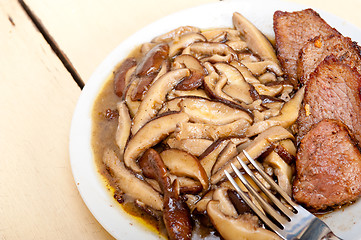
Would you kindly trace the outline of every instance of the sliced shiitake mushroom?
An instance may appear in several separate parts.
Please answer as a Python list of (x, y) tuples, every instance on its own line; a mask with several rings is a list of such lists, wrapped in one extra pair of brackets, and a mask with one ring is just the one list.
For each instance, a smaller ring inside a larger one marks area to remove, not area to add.
[(218, 29), (214, 29), (206, 30), (202, 31), (202, 33), (207, 39), (207, 41), (211, 42), (215, 40), (220, 38), (220, 36), (222, 36), (226, 35), (226, 39), (224, 40), (235, 40), (240, 38), (240, 32), (232, 28), (216, 28)]
[(214, 66), (221, 75), (225, 75), (227, 79), (227, 84), (223, 87), (223, 91), (234, 99), (243, 102), (247, 104), (251, 103), (253, 100), (250, 94), (250, 85), (247, 83), (242, 75), (236, 68), (229, 64), (223, 63), (216, 63), (218, 64), (214, 64)]
[(208, 176), (210, 178), (212, 169), (218, 157), (221, 152), (227, 145), (230, 141), (230, 140), (226, 139), (228, 140), (218, 140), (211, 145), (203, 154), (199, 157), (200, 163), (203, 167)]
[(290, 139), (286, 139), (279, 142), (275, 146), (274, 150), (286, 163), (290, 165), (295, 161), (297, 149), (294, 143)]
[(183, 50), (183, 49), (187, 47), (193, 43), (198, 42), (204, 42), (207, 40), (206, 39), (201, 33), (195, 32), (189, 32), (191, 33), (186, 33), (180, 36), (175, 38), (170, 44), (169, 55), (171, 57), (173, 57)]
[(170, 174), (170, 178), (174, 181), (177, 180), (179, 185), (179, 190), (180, 194), (196, 194), (200, 193), (203, 189), (203, 188), (202, 184), (198, 181), (188, 177), (182, 177)]
[(273, 151), (264, 159), (264, 163), (268, 164), (274, 168), (274, 172), (277, 177), (278, 181), (278, 184), (290, 197), (292, 193), (292, 179), (294, 171), (292, 167), (285, 162), (275, 151)]
[(157, 114), (166, 98), (167, 93), (172, 89), (184, 78), (190, 76), (190, 71), (187, 69), (178, 69), (169, 72), (161, 76), (149, 89), (146, 95), (140, 105), (138, 110), (133, 119), (132, 133), (134, 134), (148, 121)]
[(234, 104), (229, 104), (224, 102), (196, 97), (183, 97), (179, 104), (182, 110), (189, 115), (191, 121), (202, 123), (215, 124), (219, 125), (224, 124), (230, 123), (240, 119), (244, 119), (251, 123), (253, 120), (249, 113), (241, 107)]
[(148, 178), (155, 179), (158, 183), (160, 187), (162, 192), (165, 193), (170, 186), (171, 185), (171, 181), (167, 173), (167, 169), (165, 164), (163, 160), (160, 156), (158, 152), (151, 148), (148, 148), (144, 153), (139, 160), (139, 166), (141, 167), (143, 175)]
[(214, 200), (219, 202), (219, 204), (218, 206), (221, 212), (231, 217), (237, 217), (238, 215), (237, 211), (232, 203), (229, 198), (228, 195), (227, 191), (228, 189), (224, 187), (218, 187), (214, 192), (212, 198)]
[(238, 61), (233, 61), (229, 64), (231, 65), (237, 69), (242, 75), (245, 80), (246, 81), (251, 84), (259, 84), (260, 82), (245, 65)]
[(116, 134), (116, 142), (119, 148), (121, 156), (121, 158), (123, 157), (123, 153), (127, 142), (130, 135), (131, 123), (131, 119), (129, 113), (129, 111), (124, 101), (122, 101), (117, 104), (117, 108), (119, 115), (118, 120), (118, 124)]
[(114, 73), (114, 90), (116, 95), (120, 97), (124, 94), (125, 89), (128, 84), (126, 81), (126, 75), (129, 70), (133, 67), (136, 66), (137, 62), (136, 62), (135, 58), (127, 58), (127, 59), (122, 62), (122, 63)]
[(244, 16), (237, 12), (233, 14), (233, 24), (237, 30), (242, 33), (246, 41), (249, 48), (256, 54), (264, 60), (271, 60), (279, 65), (278, 60), (276, 56), (275, 51), (273, 47), (267, 38), (248, 20)]
[(205, 91), (202, 89), (201, 89), (197, 88), (199, 89), (185, 90), (177, 90), (175, 89), (170, 92), (167, 97), (167, 98), (171, 100), (178, 97), (191, 96), (193, 96), (205, 98), (209, 98)]
[(139, 79), (134, 76), (134, 73), (133, 76), (132, 75), (131, 80), (127, 88), (124, 96), (125, 102), (129, 110), (131, 117), (134, 117), (136, 113), (137, 112), (141, 102), (136, 100), (133, 100), (132, 98), (132, 94), (135, 89), (137, 86)]
[(153, 75), (159, 71), (162, 64), (164, 60), (168, 58), (169, 49), (169, 45), (167, 44), (162, 43), (157, 45), (150, 50), (142, 59), (137, 65), (137, 67), (135, 71), (136, 76), (141, 77), (139, 76)]
[(166, 142), (170, 148), (173, 148), (182, 150), (187, 152), (197, 157), (201, 155), (213, 142), (213, 141), (205, 139), (199, 138), (178, 139), (176, 138), (167, 138)]
[(185, 54), (184, 54), (177, 56), (174, 60), (173, 65), (175, 68), (180, 67), (184, 67), (188, 68), (191, 72), (191, 76), (185, 79), (181, 82), (174, 88), (177, 90), (191, 90), (196, 89), (201, 86), (202, 86), (203, 82), (203, 79), (205, 75), (205, 71), (203, 67), (200, 62), (196, 58), (191, 55)]
[[(248, 145), (244, 148), (253, 159), (256, 159), (270, 147), (272, 143), (274, 143), (284, 139), (294, 139), (294, 136), (288, 131), (284, 128), (280, 126), (273, 126), (260, 134)], [(234, 159), (228, 163), (217, 172), (211, 176), (211, 183), (216, 184), (220, 181), (225, 177), (224, 170), (226, 170), (232, 174), (233, 170), (230, 163), (233, 163), (237, 168), (241, 167), (237, 159)], [(244, 154), (241, 152), (238, 156), (242, 161), (247, 162), (248, 161)]]
[(182, 35), (187, 33), (196, 32), (200, 33), (200, 29), (196, 27), (192, 26), (181, 26), (166, 33), (158, 36), (151, 40), (153, 41), (150, 42), (159, 43), (169, 42)]
[(274, 62), (269, 60), (267, 60), (265, 61), (254, 62), (242, 61), (242, 62), (254, 75), (259, 76), (269, 70), (273, 72), (278, 76), (282, 76), (283, 74), (283, 73), (278, 64)]
[(253, 136), (260, 133), (264, 131), (272, 126), (279, 125), (285, 128), (287, 128), (291, 126), (297, 119), (298, 115), (300, 109), (304, 94), (304, 87), (300, 89), (299, 89), (292, 99), (283, 105), (282, 109), (281, 110), (280, 115), (270, 118), (264, 121), (258, 122), (249, 127), (246, 132), (247, 137)]
[(137, 199), (156, 210), (163, 210), (163, 200), (162, 196), (149, 185), (145, 182), (139, 179), (131, 172), (127, 169), (124, 165), (117, 157), (115, 153), (112, 150), (108, 149), (104, 151), (103, 160), (104, 163), (109, 169), (113, 177), (118, 188), (129, 195), (135, 199)]
[(223, 43), (207, 42), (196, 42), (184, 49), (183, 54), (190, 54), (203, 61), (216, 62), (230, 62), (238, 59), (237, 53), (230, 47), (227, 45)]
[(171, 133), (175, 131), (177, 124), (188, 121), (189, 117), (185, 113), (181, 112), (177, 113), (171, 112), (164, 116), (159, 117), (152, 120), (147, 123), (130, 139), (124, 152), (124, 161), (126, 166), (130, 168), (134, 171), (139, 173), (141, 170), (137, 164), (136, 160), (144, 151), (160, 142), (163, 139)]
[(198, 180), (202, 185), (204, 190), (207, 190), (209, 186), (209, 183), (207, 175), (203, 167), (200, 163), (195, 157), (184, 151), (177, 149), (168, 149), (161, 152), (160, 155), (170, 172), (171, 173), (181, 177), (184, 176), (193, 178)]
[(256, 216), (249, 214), (245, 214), (241, 215), (237, 218), (225, 215), (219, 208), (219, 201), (211, 200), (207, 205), (207, 212), (214, 226), (221, 235), (225, 240), (242, 239), (252, 239), (257, 240), (270, 239), (279, 239), (279, 237), (274, 233), (261, 227), (258, 222), (258, 218)]
[(246, 130), (250, 125), (248, 121), (244, 119), (240, 119), (233, 122), (226, 124), (220, 125), (212, 124), (194, 123), (188, 122), (179, 124), (176, 131), (175, 136), (178, 139), (197, 138), (215, 140), (228, 137), (243, 137)]
[(142, 76), (138, 76), (137, 86), (134, 89), (131, 97), (133, 101), (139, 101), (143, 100), (144, 97), (152, 83), (156, 81), (162, 76), (169, 71), (169, 60), (167, 59), (165, 60), (164, 60), (158, 72), (153, 74)]
[[(212, 169), (212, 174), (213, 174), (219, 170), (222, 167), (229, 161), (238, 155), (237, 146), (231, 140), (227, 145), (220, 153)], [(246, 139), (243, 140), (246, 141)]]
[(239, 52), (245, 51), (247, 48), (248, 47), (246, 42), (242, 40), (238, 39), (236, 40), (231, 40), (226, 42), (226, 44), (236, 51)]
[(226, 84), (227, 83), (227, 79), (225, 75), (220, 76), (219, 74), (214, 71), (213, 71), (208, 74), (208, 75), (204, 77), (204, 82), (203, 82), (206, 93), (211, 97), (217, 99), (221, 99), (232, 102), (234, 101), (234, 99), (225, 93), (224, 93), (222, 89)]

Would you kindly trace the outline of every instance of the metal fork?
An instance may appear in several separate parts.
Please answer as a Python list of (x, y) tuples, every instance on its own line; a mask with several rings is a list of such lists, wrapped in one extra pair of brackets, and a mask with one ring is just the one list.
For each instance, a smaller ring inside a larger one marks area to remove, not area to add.
[(255, 161), (251, 158), (247, 152), (243, 150), (243, 152), (249, 161), (271, 187), (275, 191), (280, 195), (289, 206), (284, 205), (278, 198), (266, 188), (245, 163), (237, 156), (237, 159), (245, 171), (256, 184), (277, 208), (277, 210), (262, 198), (259, 194), (244, 177), (242, 173), (232, 164), (231, 165), (236, 174), (248, 190), (250, 195), (254, 197), (267, 215), (264, 214), (250, 199), (240, 188), (230, 174), (225, 170), (226, 176), (246, 203), (265, 224), (282, 238), (287, 240), (291, 239), (324, 240), (328, 239), (333, 240), (339, 239), (330, 229), (326, 224), (301, 206), (297, 204), (276, 184), (272, 178), (263, 171)]

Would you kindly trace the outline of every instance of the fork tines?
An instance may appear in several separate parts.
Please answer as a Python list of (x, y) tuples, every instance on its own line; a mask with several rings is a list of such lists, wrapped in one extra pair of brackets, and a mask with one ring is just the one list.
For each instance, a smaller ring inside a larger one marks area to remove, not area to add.
[[(278, 209), (277, 211), (265, 200), (261, 196), (251, 185), (245, 178), (241, 172), (232, 164), (231, 165), (233, 169), (237, 176), (248, 190), (250, 195), (254, 197), (258, 202), (267, 215), (256, 206), (252, 201), (241, 189), (237, 184), (230, 174), (225, 170), (225, 174), (242, 198), (252, 209), (259, 218), (274, 231), (280, 235), (286, 223), (290, 222), (292, 216), (294, 216), (297, 211), (297, 204), (293, 202), (286, 192), (281, 189), (268, 174), (263, 171), (260, 167), (250, 156), (246, 151), (243, 151), (246, 157), (253, 166), (270, 186), (275, 191), (290, 205), (290, 208), (285, 206), (279, 199), (275, 197), (273, 193), (269, 191), (255, 175), (241, 158), (237, 157), (237, 159), (245, 171), (250, 177), (254, 182)], [(268, 216), (272, 217), (275, 222), (271, 221)]]

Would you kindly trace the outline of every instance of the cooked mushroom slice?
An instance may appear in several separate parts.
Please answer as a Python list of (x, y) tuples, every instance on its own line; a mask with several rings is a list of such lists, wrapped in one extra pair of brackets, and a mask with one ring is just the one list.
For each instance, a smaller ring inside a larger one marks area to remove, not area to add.
[(173, 90), (168, 94), (167, 98), (171, 100), (174, 98), (188, 96), (193, 96), (205, 98), (209, 98), (205, 91), (202, 89), (195, 89), (191, 90)]
[(282, 76), (283, 74), (283, 73), (280, 67), (277, 63), (274, 62), (269, 60), (265, 60), (265, 61), (256, 62), (252, 62), (242, 61), (242, 62), (254, 75), (258, 76), (266, 72), (266, 70), (269, 70), (273, 72), (278, 76)]
[(262, 84), (258, 83), (260, 84), (255, 84), (253, 85), (256, 90), (260, 95), (271, 96), (273, 97), (278, 95), (284, 90), (284, 86), (282, 84), (274, 85), (267, 86), (267, 85)]
[[(222, 167), (229, 161), (238, 155), (237, 147), (234, 143), (230, 141), (227, 145), (218, 156), (217, 160), (212, 169), (212, 174), (214, 174), (216, 172)], [(246, 141), (245, 138), (244, 141)]]
[(201, 74), (205, 74), (204, 68), (203, 67), (199, 60), (193, 56), (188, 54), (183, 54), (176, 57), (173, 62), (173, 66), (178, 69), (179, 68), (184, 68), (184, 67), (189, 69), (192, 71), (200, 72)]
[[(280, 126), (273, 126), (260, 134), (248, 145), (247, 145), (245, 149), (253, 159), (256, 159), (270, 147), (272, 143), (274, 143), (284, 139), (294, 139), (294, 136), (288, 131), (284, 128)], [(237, 159), (234, 159), (222, 167), (219, 171), (212, 175), (211, 180), (211, 184), (216, 184), (225, 177), (224, 170), (226, 170), (231, 173), (233, 170), (229, 163), (233, 163), (237, 168), (241, 167)], [(242, 152), (238, 155), (243, 162), (249, 162)]]
[(142, 61), (138, 63), (137, 67), (135, 72), (136, 76), (144, 76), (153, 74), (159, 71), (162, 64), (165, 59), (168, 58), (169, 48), (168, 44), (166, 44), (162, 43), (157, 45), (150, 50), (142, 59)]
[(109, 169), (114, 178), (117, 187), (127, 194), (135, 199), (137, 199), (156, 210), (163, 210), (163, 200), (160, 194), (156, 191), (149, 185), (145, 182), (139, 179), (127, 169), (121, 161), (120, 161), (112, 150), (107, 149), (104, 153), (103, 158), (104, 163)]
[(202, 42), (198, 42), (192, 44), (186, 48), (184, 49), (183, 54), (190, 54), (203, 61), (216, 62), (230, 62), (238, 59), (237, 53), (230, 47), (227, 45), (223, 43)]
[(153, 48), (158, 44), (160, 43), (146, 42), (142, 44), (141, 45), (139, 51), (140, 56), (144, 56)]
[(274, 150), (286, 163), (290, 165), (291, 164), (295, 161), (297, 149), (293, 141), (292, 141), (288, 139), (278, 142), (276, 145), (274, 149)]
[(217, 230), (225, 240), (242, 239), (252, 239), (256, 240), (273, 239), (280, 239), (276, 234), (272, 232), (261, 227), (257, 217), (247, 213), (241, 215), (236, 218), (228, 216), (221, 212), (219, 208), (219, 202), (213, 200), (208, 203), (207, 208), (207, 212), (213, 224)]
[(238, 137), (243, 137), (246, 130), (250, 125), (248, 121), (244, 119), (240, 119), (230, 123), (222, 125), (209, 124), (197, 123), (192, 123), (188, 122), (179, 124), (176, 131), (175, 135), (177, 139), (198, 138), (208, 139), (212, 140), (216, 140), (221, 138)]
[(202, 198), (202, 199), (197, 202), (195, 206), (195, 210), (199, 213), (206, 214), (207, 205), (209, 201), (211, 201), (213, 196), (214, 190), (209, 190)]
[(258, 77), (259, 81), (263, 84), (266, 84), (272, 82), (276, 82), (277, 80), (277, 78), (275, 74), (271, 72), (266, 72)]
[(228, 41), (225, 43), (229, 46), (236, 51), (239, 52), (246, 50), (247, 48), (248, 47), (246, 42), (239, 39), (238, 40)]
[(223, 102), (214, 100), (210, 100), (202, 98), (196, 97), (184, 97), (179, 104), (184, 112), (188, 114), (190, 118), (190, 120), (196, 122), (214, 124), (218, 125), (230, 123), (240, 119), (244, 119), (251, 123), (253, 120), (249, 113), (240, 107), (234, 104), (227, 104)]
[(222, 42), (222, 43), (226, 41), (227, 39), (227, 34), (228, 36), (227, 32), (222, 32), (224, 33), (221, 33), (213, 38), (207, 41), (212, 42)]
[(222, 89), (225, 85), (227, 83), (227, 79), (225, 75), (221, 76), (219, 76), (219, 74), (214, 71), (204, 77), (204, 83), (203, 81), (204, 88), (208, 95), (216, 99), (226, 100), (232, 102), (235, 100), (222, 91)]
[(244, 201), (240, 195), (238, 194), (236, 190), (231, 189), (227, 189), (227, 194), (229, 199), (234, 206), (238, 214), (251, 213), (252, 215), (253, 211)]
[(136, 62), (135, 58), (127, 58), (127, 59), (122, 62), (122, 63), (117, 69), (114, 73), (114, 90), (116, 95), (120, 97), (122, 97), (123, 94), (127, 85), (126, 79), (126, 75), (129, 70), (133, 67), (136, 66)]
[(230, 141), (231, 140), (218, 140), (212, 144), (199, 158), (200, 163), (203, 167), (209, 178), (211, 175), (211, 171), (219, 155), (222, 151), (227, 145)]
[(191, 220), (190, 211), (187, 205), (184, 201), (179, 195), (178, 191), (176, 189), (177, 179), (172, 186), (165, 192), (164, 197), (164, 202), (163, 217), (164, 223), (168, 233), (169, 239), (174, 240), (182, 239), (183, 240), (190, 240), (192, 233), (192, 225)]
[(147, 122), (153, 117), (157, 114), (166, 98), (167, 93), (173, 88), (184, 78), (190, 76), (190, 71), (187, 69), (178, 69), (169, 72), (163, 75), (153, 84), (152, 84), (140, 105), (138, 110), (133, 119), (132, 133), (134, 134)]
[(278, 59), (277, 59), (274, 48), (269, 41), (252, 23), (239, 13), (234, 13), (232, 18), (234, 26), (238, 30), (243, 34), (248, 46), (251, 50), (253, 52), (259, 56), (264, 60), (271, 60), (279, 65)]
[(284, 103), (284, 101), (278, 98), (270, 96), (264, 95), (259, 95), (259, 96), (262, 101), (262, 106), (263, 106), (269, 109), (271, 108), (276, 109), (281, 109)]
[(238, 215), (238, 214), (234, 206), (228, 197), (227, 188), (221, 187), (220, 187), (216, 189), (213, 194), (213, 200), (218, 201), (219, 201), (219, 208), (222, 213), (231, 217), (237, 217)]
[(182, 139), (170, 138), (166, 140), (166, 142), (170, 148), (173, 148), (182, 150), (187, 152), (197, 157), (201, 155), (213, 142), (213, 141), (205, 139), (198, 138)]
[(278, 181), (278, 184), (290, 197), (292, 193), (292, 183), (293, 171), (292, 167), (287, 164), (275, 151), (273, 151), (264, 159), (264, 163), (268, 164), (274, 168), (274, 172), (277, 177)]
[(191, 90), (195, 89), (199, 87), (203, 84), (203, 79), (205, 75), (205, 71), (203, 67), (199, 61), (194, 57), (191, 55), (185, 54), (184, 54), (177, 56), (174, 60), (173, 65), (175, 68), (184, 67), (188, 68), (191, 72), (191, 76), (190, 77), (185, 79), (177, 85), (175, 89), (180, 90)]
[(227, 77), (227, 85), (224, 86), (223, 91), (234, 99), (241, 101), (247, 104), (251, 103), (253, 100), (251, 96), (250, 95), (250, 86), (245, 80), (242, 75), (236, 68), (229, 64), (222, 63), (218, 63), (213, 66), (219, 71), (217, 72), (219, 72)]
[(253, 85), (254, 84), (258, 84), (260, 83), (258, 79), (253, 75), (251, 71), (240, 62), (238, 61), (232, 61), (230, 64), (238, 70), (242, 75), (247, 82)]
[(153, 179), (155, 179), (158, 183), (160, 187), (162, 192), (165, 193), (170, 186), (171, 185), (171, 181), (169, 177), (168, 177), (166, 165), (164, 163), (158, 152), (151, 148), (148, 148), (139, 160), (139, 165), (141, 168), (144, 176)]
[(119, 115), (118, 120), (118, 124), (116, 132), (116, 142), (119, 148), (121, 156), (122, 159), (123, 157), (124, 150), (130, 134), (131, 122), (129, 111), (124, 101), (122, 101), (117, 104), (117, 108)]
[(205, 171), (199, 161), (195, 157), (184, 151), (176, 149), (168, 149), (160, 153), (160, 155), (170, 172), (178, 176), (184, 176), (193, 178), (198, 180), (202, 185), (204, 190), (207, 190), (209, 186), (208, 178)]
[(195, 195), (190, 194), (186, 194), (184, 195), (186, 199), (186, 203), (192, 213), (195, 208), (197, 203), (200, 199), (200, 197)]
[(141, 170), (136, 162), (137, 158), (147, 149), (157, 144), (164, 138), (171, 133), (175, 131), (177, 124), (188, 121), (189, 119), (187, 114), (181, 112), (179, 113), (174, 113), (174, 112), (167, 115), (156, 118), (150, 121), (143, 126), (129, 141), (124, 153), (124, 159), (125, 165), (132, 169), (134, 171), (139, 173)]
[(125, 93), (124, 99), (129, 110), (131, 117), (134, 117), (139, 108), (141, 102), (140, 101), (132, 100), (132, 94), (138, 84), (139, 78), (137, 78), (133, 75), (131, 80)]
[(222, 36), (226, 35), (226, 40), (233, 40), (240, 39), (240, 35), (239, 31), (236, 30), (231, 28), (216, 28), (218, 29), (214, 29), (202, 31), (202, 33), (207, 39), (207, 41), (211, 42), (215, 40), (213, 39), (219, 39), (220, 36)]
[(169, 55), (170, 57), (174, 57), (176, 55), (185, 48), (189, 46), (191, 44), (197, 42), (204, 42), (207, 40), (206, 39), (201, 33), (191, 32), (190, 33), (186, 33), (180, 36), (175, 38), (170, 44)]
[(150, 148), (144, 153), (139, 162), (142, 167), (144, 175), (152, 178), (156, 179), (160, 186), (164, 194), (163, 205), (163, 219), (170, 239), (190, 239), (192, 228), (190, 218), (190, 213), (188, 208), (184, 201), (179, 197), (179, 185), (177, 179), (171, 185), (171, 180), (167, 174), (167, 170), (165, 165), (161, 157), (155, 150)]
[(246, 130), (246, 133), (247, 137), (253, 136), (260, 133), (264, 131), (272, 126), (278, 125), (283, 127), (286, 128), (290, 127), (296, 120), (300, 109), (304, 94), (304, 87), (300, 89), (299, 89), (292, 99), (288, 102), (284, 104), (281, 110), (280, 115), (270, 118), (264, 121), (258, 122), (254, 124)]
[(202, 184), (198, 181), (188, 177), (181, 177), (174, 175), (170, 174), (170, 178), (178, 181), (179, 187), (179, 192), (182, 194), (196, 194), (200, 193), (203, 189), (203, 188)]
[(139, 79), (137, 85), (133, 91), (131, 97), (133, 101), (139, 100), (139, 101), (143, 100), (143, 99), (149, 88), (152, 83), (156, 81), (162, 76), (169, 71), (169, 60), (167, 59), (168, 60), (164, 60), (158, 73), (156, 74), (152, 74), (143, 76), (139, 76), (138, 79)]
[(181, 26), (166, 33), (156, 37), (151, 42), (157, 43), (164, 42), (169, 42), (175, 39), (175, 38), (187, 33), (194, 32), (200, 32), (200, 29), (196, 27), (192, 26)]
[(159, 110), (158, 115), (165, 113), (169, 111), (177, 111), (177, 112), (181, 111), (181, 106), (180, 108), (179, 104), (182, 100), (182, 98), (174, 98), (168, 101), (164, 102), (163, 107)]

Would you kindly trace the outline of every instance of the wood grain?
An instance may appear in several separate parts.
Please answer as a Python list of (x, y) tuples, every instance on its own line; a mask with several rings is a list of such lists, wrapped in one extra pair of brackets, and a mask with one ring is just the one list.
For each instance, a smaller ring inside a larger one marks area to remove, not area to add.
[(87, 209), (79, 195), (72, 177), (68, 153), (68, 137), (72, 115), (80, 90), (62, 64), (39, 33), (16, 1), (0, 1), (0, 102), (1, 115), (0, 124), (0, 239), (16, 240), (29, 239), (111, 239), (110, 235), (100, 226)]
[(32, 0), (23, 0), (42, 21), (50, 33), (55, 39), (78, 71), (85, 83), (94, 70), (109, 53), (122, 41), (145, 26), (156, 20), (180, 10), (210, 2), (215, 2), (218, 0), (174, 0), (170, 1), (160, 0), (145, 1), (123, 0), (109, 0), (105, 1), (93, 0), (61, 0), (54, 1)]

